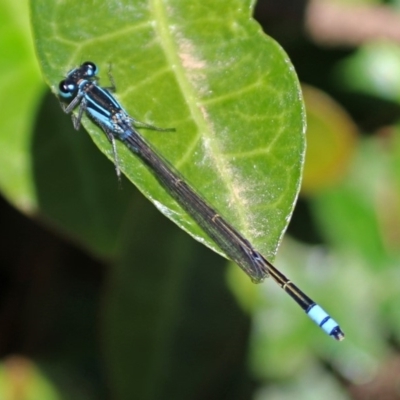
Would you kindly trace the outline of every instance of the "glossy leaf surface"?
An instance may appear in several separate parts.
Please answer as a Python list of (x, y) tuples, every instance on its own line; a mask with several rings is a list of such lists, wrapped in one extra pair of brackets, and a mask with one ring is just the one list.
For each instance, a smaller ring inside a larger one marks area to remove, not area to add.
[[(46, 78), (55, 93), (61, 77), (82, 61), (91, 60), (100, 65), (102, 85), (108, 86), (107, 70), (111, 62), (117, 87), (117, 98), (134, 118), (162, 127), (175, 127), (177, 132), (167, 133), (141, 131), (147, 140), (180, 172), (203, 197), (267, 256), (273, 256), (286, 226), (298, 192), (304, 149), (304, 127), (303, 108), (297, 79), (287, 57), (276, 43), (265, 35), (250, 17), (251, 4), (240, 1), (191, 3), (184, 1), (151, 1), (92, 3), (69, 1), (43, 6), (44, 2), (33, 2), (34, 26), (38, 52)], [(123, 173), (166, 215), (198, 239), (218, 251), (214, 244), (166, 193), (149, 171), (121, 144), (118, 148)], [(83, 123), (100, 149), (112, 159), (111, 147), (104, 135), (90, 120)]]

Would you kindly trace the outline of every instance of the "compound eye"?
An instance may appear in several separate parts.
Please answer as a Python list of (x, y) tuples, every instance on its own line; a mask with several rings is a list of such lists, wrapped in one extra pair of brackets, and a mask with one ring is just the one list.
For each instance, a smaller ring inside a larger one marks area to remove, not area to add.
[(81, 67), (82, 68), (84, 69), (84, 73), (86, 77), (91, 77), (95, 76), (98, 72), (98, 70), (97, 65), (90, 61), (86, 61), (88, 62), (84, 62)]
[(62, 97), (67, 98), (72, 97), (73, 93), (77, 90), (77, 86), (76, 83), (66, 80), (62, 80), (59, 84), (59, 92)]

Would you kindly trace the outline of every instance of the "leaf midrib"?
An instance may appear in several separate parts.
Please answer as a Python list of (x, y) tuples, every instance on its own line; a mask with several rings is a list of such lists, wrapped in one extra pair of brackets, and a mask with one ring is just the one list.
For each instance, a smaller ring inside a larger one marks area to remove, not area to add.
[[(212, 150), (211, 153), (213, 164), (219, 175), (223, 177), (222, 181), (225, 186), (230, 198), (227, 204), (236, 204), (235, 212), (241, 226), (245, 226), (245, 211), (239, 198), (235, 198), (234, 183), (230, 177), (233, 176), (225, 171), (230, 170), (229, 163), (225, 161), (225, 157), (217, 145), (216, 135), (210, 134), (210, 127), (207, 123), (201, 112), (201, 108), (195, 100), (197, 96), (190, 82), (187, 78), (179, 56), (179, 52), (176, 46), (175, 41), (170, 32), (166, 8), (163, 0), (150, 0), (150, 8), (152, 9), (155, 20), (155, 29), (162, 48), (176, 78), (177, 82), (192, 116), (198, 131), (194, 141), (200, 140), (200, 133), (210, 145), (206, 147)], [(188, 146), (189, 151), (193, 146)], [(188, 158), (183, 155), (182, 159)], [(241, 212), (237, 212), (239, 208)]]

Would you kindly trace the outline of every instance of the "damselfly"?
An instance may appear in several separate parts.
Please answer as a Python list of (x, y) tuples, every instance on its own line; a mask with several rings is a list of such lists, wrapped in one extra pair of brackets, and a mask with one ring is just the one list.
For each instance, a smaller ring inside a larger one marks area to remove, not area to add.
[[(82, 116), (86, 112), (91, 119), (102, 128), (112, 145), (117, 174), (121, 175), (115, 142), (117, 138), (122, 142), (145, 163), (168, 192), (197, 223), (228, 257), (239, 265), (250, 277), (254, 282), (260, 282), (266, 277), (271, 276), (285, 292), (289, 294), (314, 322), (318, 325), (329, 335), (338, 340), (342, 340), (345, 336), (338, 324), (317, 304), (298, 288), (255, 249), (250, 242), (246, 239), (199, 195), (167, 161), (153, 149), (142, 137), (136, 129), (140, 126), (158, 130), (165, 130), (138, 121), (131, 117), (111, 94), (107, 88), (100, 87), (98, 83), (98, 70), (94, 62), (86, 62), (68, 73), (65, 79), (59, 83), (59, 93), (62, 98), (71, 100), (69, 104), (63, 108), (66, 113), (70, 113), (78, 106), (78, 112), (77, 116), (72, 115), (73, 125), (77, 130), (80, 126)], [(111, 76), (110, 80), (113, 85), (111, 89), (116, 89)]]

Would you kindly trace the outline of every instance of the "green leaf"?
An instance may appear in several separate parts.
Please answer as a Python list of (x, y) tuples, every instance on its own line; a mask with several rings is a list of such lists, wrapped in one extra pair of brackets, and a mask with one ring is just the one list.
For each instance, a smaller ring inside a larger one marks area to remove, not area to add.
[(19, 399), (29, 400), (33, 399), (52, 400), (62, 400), (63, 396), (45, 374), (42, 370), (29, 359), (21, 356), (10, 356), (0, 364), (0, 397), (6, 399), (18, 392)]
[(35, 188), (33, 183), (32, 162), (30, 149), (33, 131), (32, 126), (37, 106), (43, 91), (43, 84), (34, 54), (29, 32), (28, 9), (26, 1), (16, 2), (9, 0), (0, 3), (0, 24), (1, 28), (0, 41), (1, 56), (0, 61), (0, 91), (2, 98), (2, 104), (0, 111), (0, 186), (1, 194), (20, 209), (30, 213), (36, 210)]
[[(386, 264), (387, 256), (387, 248), (382, 237), (382, 223), (383, 217), (378, 214), (390, 209), (391, 204), (383, 197), (385, 185), (391, 187), (392, 185), (386, 183), (388, 156), (378, 148), (376, 139), (360, 141), (357, 153), (348, 175), (344, 181), (320, 194), (313, 199), (313, 212), (322, 233), (340, 252), (357, 254), (362, 260), (378, 268)], [(394, 218), (394, 214), (390, 212), (390, 219)]]
[[(101, 81), (104, 86), (109, 85), (105, 71), (112, 62), (118, 100), (135, 119), (163, 127), (176, 127), (176, 132), (165, 133), (146, 131), (142, 134), (164, 157), (170, 161), (203, 197), (268, 257), (273, 257), (289, 219), (298, 191), (304, 152), (304, 121), (303, 106), (296, 76), (287, 56), (273, 40), (267, 37), (250, 17), (252, 3), (240, 1), (204, 1), (195, 4), (185, 1), (109, 1), (95, 4), (79, 1), (49, 2), (32, 1), (32, 16), (37, 49), (45, 78), (55, 94), (62, 75), (85, 60), (95, 61), (102, 70)], [(118, 150), (123, 172), (163, 213), (196, 238), (215, 250), (221, 252), (164, 190), (141, 162), (120, 144)], [(111, 147), (101, 130), (86, 118), (83, 124), (103, 153), (112, 159)]]

